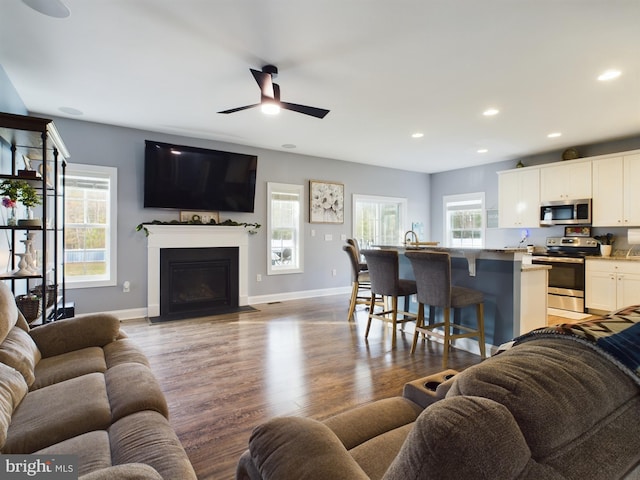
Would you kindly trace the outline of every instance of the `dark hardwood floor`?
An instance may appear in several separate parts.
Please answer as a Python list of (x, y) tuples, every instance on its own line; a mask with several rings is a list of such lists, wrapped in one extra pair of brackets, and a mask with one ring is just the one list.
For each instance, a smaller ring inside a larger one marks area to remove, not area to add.
[[(257, 311), (170, 322), (150, 325), (145, 319), (122, 322), (122, 328), (146, 354), (167, 398), (171, 422), (201, 480), (234, 478), (237, 460), (246, 448), (252, 428), (267, 419), (283, 415), (307, 416), (320, 420), (363, 403), (401, 394), (404, 383), (442, 370), (442, 345), (432, 342), (419, 345), (415, 355), (411, 356), (412, 325), (406, 325), (406, 333), (398, 333), (398, 347), (392, 351), (390, 332), (380, 321), (373, 322), (368, 341), (364, 339), (367, 312), (359, 306), (356, 322), (346, 322), (348, 297), (340, 295), (270, 304), (254, 305)], [(449, 367), (460, 370), (480, 361), (479, 356), (452, 348)]]

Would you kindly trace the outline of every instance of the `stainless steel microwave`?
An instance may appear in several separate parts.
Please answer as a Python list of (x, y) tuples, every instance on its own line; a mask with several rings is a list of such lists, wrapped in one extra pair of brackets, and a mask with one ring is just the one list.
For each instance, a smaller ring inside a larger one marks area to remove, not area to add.
[(542, 203), (540, 207), (540, 226), (565, 225), (590, 225), (592, 220), (591, 214), (592, 212), (592, 199), (578, 199), (580, 200), (552, 201)]

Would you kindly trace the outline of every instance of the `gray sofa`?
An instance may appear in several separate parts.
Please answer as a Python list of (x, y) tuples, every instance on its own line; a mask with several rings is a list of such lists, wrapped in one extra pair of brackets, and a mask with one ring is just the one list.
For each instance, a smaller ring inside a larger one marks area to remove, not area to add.
[[(370, 403), (324, 421), (295, 417), (275, 418), (255, 428), (249, 440), (249, 448), (241, 457), (237, 470), (237, 479), (346, 479), (475, 479), (558, 479), (603, 480), (640, 478), (640, 370), (636, 364), (631, 368), (597, 346), (593, 337), (588, 340), (549, 329), (519, 340), (515, 346), (449, 378), (450, 371), (405, 384), (403, 396)], [(640, 343), (637, 327), (629, 348), (636, 361), (640, 355)]]
[(4, 283), (0, 282), (0, 453), (5, 454), (76, 455), (79, 478), (83, 480), (118, 479), (154, 479), (187, 480), (197, 478), (184, 450), (168, 421), (168, 411), (166, 401), (145, 357), (120, 329), (119, 321), (111, 315), (98, 314), (58, 321), (31, 329), (17, 308), (12, 293)]

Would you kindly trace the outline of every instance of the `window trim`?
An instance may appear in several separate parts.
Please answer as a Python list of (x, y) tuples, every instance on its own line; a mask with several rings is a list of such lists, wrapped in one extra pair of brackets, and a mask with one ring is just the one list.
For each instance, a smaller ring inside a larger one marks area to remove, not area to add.
[(461, 202), (473, 200), (480, 200), (481, 221), (481, 225), (480, 229), (481, 233), (481, 246), (473, 246), (465, 247), (463, 248), (483, 249), (486, 243), (486, 226), (485, 203), (485, 192), (474, 192), (472, 193), (445, 195), (442, 197), (443, 215), (443, 232), (444, 246), (448, 248), (462, 248), (458, 246), (452, 247), (451, 242), (450, 230), (448, 223), (448, 215), (449, 210), (447, 207), (448, 204), (454, 202)]
[[(304, 224), (304, 185), (280, 183), (274, 182), (267, 182), (267, 275), (279, 275), (304, 273), (304, 232), (303, 228)], [(299, 260), (297, 265), (289, 267), (283, 266), (276, 268), (272, 265), (272, 248), (271, 244), (272, 236), (272, 197), (274, 193), (288, 193), (298, 195), (299, 202), (297, 247)]]
[[(118, 190), (117, 181), (117, 168), (104, 166), (70, 163), (66, 165), (65, 176), (85, 175), (109, 179), (109, 215), (107, 221), (109, 249), (108, 253), (109, 259), (109, 279), (91, 280), (85, 277), (81, 280), (74, 281), (65, 276), (65, 289), (75, 289), (114, 286), (118, 284), (117, 267), (117, 195)], [(63, 255), (65, 248), (63, 240)]]
[(356, 227), (357, 223), (357, 206), (358, 202), (375, 202), (381, 204), (383, 203), (400, 204), (400, 217), (399, 225), (400, 231), (398, 232), (400, 244), (402, 242), (404, 233), (408, 230), (408, 199), (403, 197), (395, 197), (367, 194), (352, 194), (352, 237), (357, 239), (357, 231)]

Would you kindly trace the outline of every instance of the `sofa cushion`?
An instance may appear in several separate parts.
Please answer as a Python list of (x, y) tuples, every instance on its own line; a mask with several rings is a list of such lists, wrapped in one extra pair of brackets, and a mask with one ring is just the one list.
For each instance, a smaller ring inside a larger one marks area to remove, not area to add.
[(28, 388), (23, 376), (16, 369), (0, 363), (0, 449), (4, 444), (6, 439), (7, 431), (9, 427), (14, 410), (20, 403), (26, 394)]
[(40, 361), (41, 357), (40, 352), (28, 333), (18, 327), (14, 327), (9, 331), (4, 340), (0, 345), (0, 362), (10, 366), (19, 371), (24, 377), (26, 382), (30, 386), (34, 383), (35, 379), (34, 371), (36, 364)]
[(125, 337), (108, 344), (104, 346), (104, 354), (107, 366), (107, 368), (111, 368), (116, 365), (124, 363), (139, 363), (146, 366), (150, 366), (146, 357), (142, 352), (132, 341)]
[(157, 412), (145, 411), (129, 415), (117, 421), (108, 429), (112, 453), (112, 463), (116, 465), (138, 462), (148, 464), (160, 473), (161, 477), (167, 479), (179, 479), (196, 478), (193, 468), (184, 452), (183, 448), (175, 433), (165, 417)]
[(489, 399), (469, 396), (459, 396), (434, 403), (420, 415), (400, 452), (384, 476), (384, 480), (431, 479), (445, 480), (526, 478), (526, 474), (533, 470), (539, 473), (538, 479), (564, 478), (549, 468), (541, 467), (531, 460), (530, 451), (516, 423), (506, 407)]
[(168, 418), (168, 409), (165, 398), (157, 381), (148, 367), (137, 363), (128, 363), (118, 365), (105, 371), (105, 378), (113, 422), (133, 413), (145, 410), (153, 410)]
[(35, 372), (35, 381), (29, 389), (33, 390), (74, 378), (90, 373), (103, 372), (107, 369), (103, 349), (99, 347), (90, 347), (50, 357), (44, 358), (36, 365)]
[(0, 343), (4, 340), (11, 329), (15, 326), (18, 319), (19, 313), (13, 294), (8, 285), (3, 282), (0, 282)]
[(370, 479), (381, 479), (401, 449), (406, 438), (413, 427), (413, 422), (401, 427), (390, 430), (348, 451), (354, 459)]
[(132, 464), (118, 465), (94, 471), (85, 475), (79, 477), (79, 480), (158, 480), (163, 480), (163, 477), (154, 469), (148, 465), (140, 463), (130, 463)]
[(117, 339), (119, 332), (119, 320), (112, 315), (104, 314), (91, 314), (93, 315), (82, 316), (60, 320), (43, 325), (31, 330), (30, 334), (45, 358), (89, 347), (102, 347)]
[(480, 364), (469, 368), (457, 375), (447, 397), (454, 395), (473, 395), (489, 398), (506, 406), (512, 413), (526, 439), (534, 458), (542, 458), (557, 453), (558, 449), (576, 441), (583, 441), (585, 432), (593, 431), (606, 415), (616, 411), (638, 393), (637, 385), (621, 370), (594, 350), (574, 341), (567, 340), (540, 339), (523, 343)]
[(309, 418), (291, 417), (281, 417), (272, 419), (254, 428), (249, 441), (249, 448), (253, 465), (249, 467), (242, 466), (239, 473), (259, 471), (263, 479), (293, 480), (306, 479), (357, 480), (369, 480), (369, 478), (345, 448), (339, 438), (323, 423)]
[(421, 407), (409, 400), (402, 397), (393, 397), (363, 405), (332, 417), (322, 422), (329, 427), (344, 444), (345, 448), (349, 450), (379, 435), (413, 422), (422, 411)]
[(103, 373), (93, 373), (65, 381), (29, 392), (15, 411), (8, 432), (7, 439), (2, 453), (31, 453), (75, 436), (95, 430), (104, 430), (110, 425), (111, 413)]
[(55, 444), (35, 452), (33, 454), (44, 455), (77, 455), (77, 474), (81, 476), (93, 471), (110, 467), (112, 465), (111, 460), (111, 452), (109, 438), (108, 434), (106, 430), (98, 430), (76, 436), (64, 441)]

